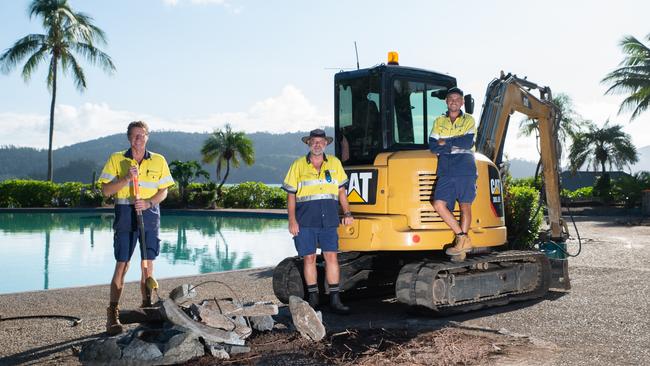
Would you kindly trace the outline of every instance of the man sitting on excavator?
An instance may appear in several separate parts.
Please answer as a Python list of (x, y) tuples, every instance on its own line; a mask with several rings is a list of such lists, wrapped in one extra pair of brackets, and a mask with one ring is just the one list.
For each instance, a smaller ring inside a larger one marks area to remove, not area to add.
[[(476, 196), (476, 188), (477, 170), (473, 150), (474, 140), (476, 133), (475, 120), (471, 115), (463, 112), (461, 108), (464, 104), (463, 90), (453, 87), (447, 91), (446, 102), (449, 111), (435, 119), (429, 138), (429, 149), (438, 156), (437, 179), (433, 200), (433, 206), (443, 220), (455, 234), (454, 246), (446, 250), (446, 254), (451, 256), (452, 261), (464, 261), (467, 252), (471, 251), (472, 245), (468, 232), (471, 224), (471, 205)], [(460, 224), (456, 220), (452, 213), (456, 201), (458, 201), (461, 213)]]

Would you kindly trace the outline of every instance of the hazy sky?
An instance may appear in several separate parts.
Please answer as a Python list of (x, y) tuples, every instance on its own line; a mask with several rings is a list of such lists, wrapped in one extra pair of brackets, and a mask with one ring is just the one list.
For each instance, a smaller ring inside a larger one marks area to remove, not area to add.
[[(302, 130), (333, 124), (333, 76), (339, 69), (355, 67), (354, 40), (358, 45), (361, 68), (386, 62), (386, 52), (393, 50), (400, 52), (400, 64), (448, 73), (456, 77), (461, 88), (475, 96), (478, 116), (487, 84), (503, 69), (571, 96), (579, 113), (600, 125), (606, 120), (624, 125), (637, 147), (650, 146), (650, 110), (630, 124), (628, 115), (616, 115), (622, 96), (602, 96), (607, 87), (599, 81), (624, 58), (618, 45), (624, 34), (644, 38), (650, 31), (647, 20), (650, 9), (650, 1), (427, 1), (249, 1), (227, 0), (131, 0), (91, 1), (69, 0), (74, 9), (90, 14), (108, 36), (108, 45), (100, 47), (112, 56), (118, 70), (112, 77), (84, 62), (89, 89), (80, 95), (68, 77), (60, 78), (57, 99), (54, 144), (58, 147), (123, 131), (130, 120), (141, 119), (148, 121), (154, 130), (209, 131), (230, 122), (236, 130), (280, 132)], [(28, 84), (21, 79), (20, 68), (0, 77), (0, 144), (46, 148), (50, 97), (45, 85), (44, 63)], [(18, 39), (30, 33), (43, 33), (39, 20), (27, 18), (27, 0), (1, 0), (0, 5), (0, 50), (6, 50)], [(537, 153), (531, 141), (510, 132), (506, 154), (536, 160)]]

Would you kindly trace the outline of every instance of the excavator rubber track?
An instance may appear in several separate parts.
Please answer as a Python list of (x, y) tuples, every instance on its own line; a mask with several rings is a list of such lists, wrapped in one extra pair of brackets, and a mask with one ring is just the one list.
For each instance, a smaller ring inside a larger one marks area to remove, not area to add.
[[(422, 260), (422, 256), (417, 253), (403, 253), (352, 252), (340, 254), (341, 278), (340, 285), (346, 298), (369, 298), (381, 296), (395, 296), (397, 300), (414, 308), (439, 315), (447, 315), (507, 304), (516, 301), (521, 301), (539, 298), (545, 295), (551, 282), (551, 271), (549, 259), (542, 253), (534, 251), (506, 251), (480, 255), (469, 256), (465, 261), (457, 263), (448, 261), (446, 257), (432, 257)], [(273, 287), (276, 297), (284, 303), (288, 303), (289, 297), (293, 295), (301, 297), (305, 296), (304, 281), (302, 277), (302, 260), (298, 257), (289, 257), (280, 262), (273, 272)], [(327, 292), (324, 282), (324, 264), (320, 255), (317, 261), (318, 280), (321, 296)]]
[(521, 301), (539, 298), (547, 293), (551, 279), (549, 259), (542, 253), (531, 251), (506, 251), (487, 255), (468, 257), (465, 261), (456, 263), (424, 260), (407, 264), (402, 268), (396, 282), (396, 296), (398, 301), (440, 315), (447, 315), (466, 312), (494, 306), (500, 306), (515, 301)]

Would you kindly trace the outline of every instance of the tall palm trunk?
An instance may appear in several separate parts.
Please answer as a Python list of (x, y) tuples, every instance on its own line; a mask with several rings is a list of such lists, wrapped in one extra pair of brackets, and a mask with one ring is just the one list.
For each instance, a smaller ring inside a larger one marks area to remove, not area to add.
[(229, 161), (230, 163), (230, 159), (226, 159), (226, 171), (224, 177), (221, 182), (217, 189), (217, 192), (220, 197), (222, 193), (222, 187), (224, 184), (229, 174), (229, 170), (230, 166)]
[(54, 114), (55, 104), (56, 99), (57, 81), (57, 62), (58, 58), (55, 54), (52, 65), (53, 69), (52, 92), (52, 96), (50, 112), (49, 140), (48, 149), (48, 164), (47, 177), (48, 181), (53, 181), (53, 151), (52, 147), (53, 143)]

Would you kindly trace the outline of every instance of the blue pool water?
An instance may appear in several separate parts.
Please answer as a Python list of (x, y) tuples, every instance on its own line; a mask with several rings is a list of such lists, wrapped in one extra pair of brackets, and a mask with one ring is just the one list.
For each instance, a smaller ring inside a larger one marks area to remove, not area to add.
[[(110, 283), (115, 264), (112, 243), (112, 213), (85, 212), (81, 213), (0, 213), (0, 293), (7, 293)], [(287, 226), (286, 219), (210, 216), (162, 215), (160, 232), (161, 252), (155, 263), (155, 278), (163, 278), (259, 267), (273, 266), (286, 257), (295, 255), (295, 250)], [(126, 281), (139, 281), (139, 265), (131, 265)], [(132, 259), (134, 264), (139, 262), (139, 251), (137, 250)]]

